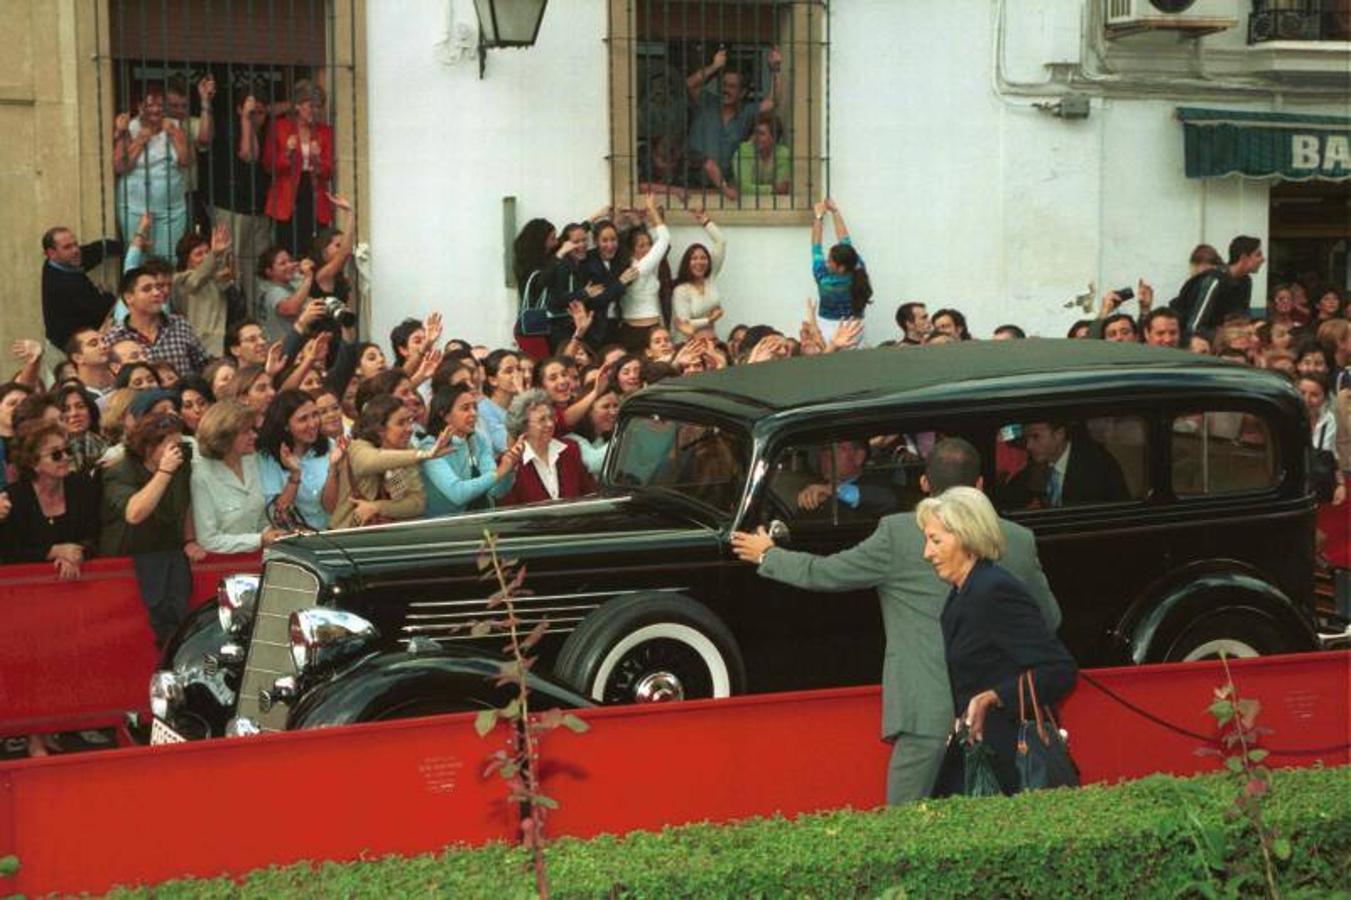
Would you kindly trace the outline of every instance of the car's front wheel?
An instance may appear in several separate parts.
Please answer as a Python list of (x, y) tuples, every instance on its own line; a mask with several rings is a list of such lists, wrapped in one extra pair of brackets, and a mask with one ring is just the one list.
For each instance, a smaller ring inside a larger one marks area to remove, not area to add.
[(745, 684), (744, 664), (737, 643), (726, 625), (707, 607), (689, 598), (673, 594), (632, 595), (609, 601), (590, 614), (566, 640), (554, 668), (557, 677), (594, 701), (609, 704), (664, 702), (686, 699), (725, 697), (742, 692)]

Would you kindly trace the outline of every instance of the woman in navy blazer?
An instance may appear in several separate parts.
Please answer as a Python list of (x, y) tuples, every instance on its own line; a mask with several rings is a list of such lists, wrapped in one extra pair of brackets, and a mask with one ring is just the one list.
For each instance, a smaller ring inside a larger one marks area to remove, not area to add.
[[(1018, 711), (1017, 680), (1022, 672), (1032, 671), (1038, 699), (1044, 707), (1056, 704), (1072, 689), (1077, 677), (1077, 666), (1066, 648), (1048, 628), (1036, 602), (1018, 578), (995, 563), (1005, 546), (995, 511), (983, 493), (973, 487), (955, 487), (920, 503), (915, 514), (925, 535), (925, 557), (934, 567), (938, 577), (953, 586), (940, 618), (954, 706), (976, 740), (982, 740), (994, 753), (994, 771), (1006, 795), (1018, 790), (1015, 759)], [(937, 788), (939, 795), (963, 792), (964, 775), (960, 766), (951, 767)]]

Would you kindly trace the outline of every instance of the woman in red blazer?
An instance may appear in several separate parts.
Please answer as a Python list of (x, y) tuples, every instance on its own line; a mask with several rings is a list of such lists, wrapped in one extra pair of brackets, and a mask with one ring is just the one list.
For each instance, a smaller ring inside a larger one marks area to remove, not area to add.
[(277, 241), (289, 247), (294, 256), (309, 255), (311, 241), (319, 228), (329, 226), (334, 216), (328, 194), (333, 167), (333, 132), (331, 126), (316, 121), (319, 110), (325, 105), (323, 90), (307, 80), (296, 82), (292, 94), (292, 114), (273, 119), (262, 149), (262, 166), (272, 176), (265, 202), (265, 213), (278, 224)]
[(539, 388), (520, 393), (513, 401), (507, 415), (507, 428), (510, 435), (523, 435), (525, 447), (515, 470), (514, 483), (500, 504), (508, 505), (554, 499), (565, 499), (579, 497), (595, 490), (595, 483), (583, 464), (579, 449), (572, 441), (555, 439), (555, 411), (549, 395)]

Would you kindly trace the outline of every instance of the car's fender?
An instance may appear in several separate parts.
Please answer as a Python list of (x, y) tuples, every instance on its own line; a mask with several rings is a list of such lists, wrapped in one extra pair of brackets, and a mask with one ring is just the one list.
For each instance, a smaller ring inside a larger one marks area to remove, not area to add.
[[(485, 657), (435, 648), (420, 652), (397, 651), (368, 655), (330, 678), (309, 685), (302, 681), (301, 693), (292, 704), (287, 723), (288, 729), (310, 728), (415, 716), (467, 711), (503, 705), (512, 689), (493, 686), (501, 662)], [(529, 685), (538, 709), (590, 706), (589, 701), (567, 689), (531, 673)]]
[(1225, 612), (1244, 614), (1278, 629), (1292, 650), (1316, 649), (1317, 639), (1312, 623), (1283, 592), (1250, 567), (1236, 560), (1208, 560), (1194, 563), (1169, 573), (1149, 586), (1129, 608), (1112, 632), (1115, 641), (1131, 662), (1138, 664), (1155, 661), (1187, 627), (1203, 618)]
[(230, 640), (221, 627), (216, 603), (212, 602), (201, 605), (190, 613), (165, 643), (160, 660), (160, 669), (174, 672), (179, 677), (184, 693), (181, 709), (199, 716), (210, 725), (214, 735), (221, 735), (227, 721), (233, 713), (238, 685), (238, 674), (206, 665), (207, 656), (218, 657), (222, 646)]

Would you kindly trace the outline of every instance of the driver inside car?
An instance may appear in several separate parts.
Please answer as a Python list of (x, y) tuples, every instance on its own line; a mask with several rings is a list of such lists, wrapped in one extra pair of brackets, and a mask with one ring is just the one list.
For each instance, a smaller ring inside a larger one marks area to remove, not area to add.
[(809, 484), (799, 492), (796, 499), (799, 511), (806, 512), (826, 511), (830, 508), (829, 500), (834, 497), (838, 499), (841, 512), (850, 511), (873, 517), (884, 515), (897, 511), (899, 504), (891, 474), (886, 471), (866, 470), (869, 452), (867, 441), (845, 440), (821, 447), (818, 452), (818, 467), (820, 472), (828, 476), (833, 472), (833, 486), (830, 480)]

